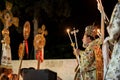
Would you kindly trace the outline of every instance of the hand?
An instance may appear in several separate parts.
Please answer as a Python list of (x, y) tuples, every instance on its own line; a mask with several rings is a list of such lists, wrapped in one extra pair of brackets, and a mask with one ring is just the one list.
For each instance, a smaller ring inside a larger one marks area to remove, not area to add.
[(80, 49), (73, 49), (73, 54), (75, 55), (79, 55), (80, 51)]
[(99, 0), (97, 0), (98, 5), (97, 3), (98, 10), (100, 11), (101, 14), (103, 10), (103, 9), (102, 5)]

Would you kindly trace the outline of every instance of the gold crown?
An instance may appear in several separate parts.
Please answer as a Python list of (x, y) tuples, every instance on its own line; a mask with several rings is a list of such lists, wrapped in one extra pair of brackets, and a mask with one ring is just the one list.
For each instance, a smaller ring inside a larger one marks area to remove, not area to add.
[(85, 30), (85, 34), (95, 38), (97, 35), (97, 27), (94, 26), (94, 25), (90, 25), (86, 27)]

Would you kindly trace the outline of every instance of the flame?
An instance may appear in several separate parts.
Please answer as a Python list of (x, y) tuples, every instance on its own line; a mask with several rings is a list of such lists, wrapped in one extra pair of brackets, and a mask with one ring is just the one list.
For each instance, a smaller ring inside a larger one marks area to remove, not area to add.
[(65, 30), (69, 33), (70, 31), (70, 29)]

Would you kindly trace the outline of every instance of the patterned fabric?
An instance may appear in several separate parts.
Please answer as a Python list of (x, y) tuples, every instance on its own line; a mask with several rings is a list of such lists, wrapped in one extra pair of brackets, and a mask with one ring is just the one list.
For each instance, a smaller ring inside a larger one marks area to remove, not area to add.
[[(85, 49), (84, 53), (80, 53), (81, 59), (80, 58), (81, 63), (80, 61), (81, 65), (80, 63), (81, 67), (81, 69), (80, 69), (82, 73), (83, 77), (83, 80), (104, 80), (102, 79), (103, 77), (103, 68), (102, 57), (100, 45), (101, 44), (101, 40), (100, 39), (96, 39), (96, 40), (91, 42), (87, 48)], [(80, 77), (79, 71), (78, 74), (75, 75), (78, 75), (75, 80), (78, 80), (76, 79)]]
[(108, 27), (107, 28), (110, 38), (110, 40), (114, 45), (112, 53), (111, 59), (108, 65), (106, 73), (104, 79), (107, 80), (120, 80), (120, 2), (118, 2), (115, 6), (115, 7), (112, 14), (110, 23)]
[(107, 30), (109, 34), (110, 39), (109, 39), (111, 43), (115, 43), (113, 42), (118, 41), (118, 37), (120, 36), (119, 33), (120, 35), (120, 2), (116, 4), (112, 14), (110, 22), (108, 28), (107, 26)]
[(120, 51), (120, 40), (119, 42), (115, 44), (113, 49), (112, 58), (111, 59), (106, 73), (105, 80), (120, 80), (120, 53), (119, 55)]
[(102, 51), (104, 64), (104, 77), (107, 69), (107, 67), (111, 58), (111, 54), (113, 49), (113, 45), (111, 43), (110, 45), (109, 38), (110, 37), (106, 37), (104, 40), (102, 47)]

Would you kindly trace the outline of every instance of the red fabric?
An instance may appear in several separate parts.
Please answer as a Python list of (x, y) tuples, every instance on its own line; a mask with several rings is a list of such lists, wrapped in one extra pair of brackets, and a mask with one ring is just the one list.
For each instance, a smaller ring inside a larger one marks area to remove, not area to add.
[(28, 56), (28, 41), (26, 39), (25, 42), (26, 53)]
[(43, 58), (44, 60), (42, 50), (38, 50), (40, 51), (37, 51), (36, 55), (36, 59), (39, 61), (43, 62)]

